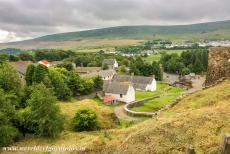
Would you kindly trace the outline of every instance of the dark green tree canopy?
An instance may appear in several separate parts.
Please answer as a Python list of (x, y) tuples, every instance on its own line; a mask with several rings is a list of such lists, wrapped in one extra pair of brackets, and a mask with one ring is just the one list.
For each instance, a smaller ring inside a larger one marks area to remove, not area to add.
[(48, 90), (44, 84), (37, 84), (39, 85), (35, 85), (32, 91), (31, 97), (28, 101), (29, 106), (30, 110), (30, 120), (37, 123), (37, 129), (35, 126), (35, 130), (34, 130), (36, 134), (42, 136), (57, 137), (57, 136), (63, 129), (63, 116), (61, 115), (59, 107), (56, 104), (56, 97), (51, 94), (53, 93), (49, 88)]

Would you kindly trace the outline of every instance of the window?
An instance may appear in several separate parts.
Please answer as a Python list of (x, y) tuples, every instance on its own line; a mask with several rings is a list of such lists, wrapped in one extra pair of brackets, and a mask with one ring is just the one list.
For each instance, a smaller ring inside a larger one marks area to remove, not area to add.
[(120, 98), (124, 97), (122, 96), (124, 95), (120, 94)]

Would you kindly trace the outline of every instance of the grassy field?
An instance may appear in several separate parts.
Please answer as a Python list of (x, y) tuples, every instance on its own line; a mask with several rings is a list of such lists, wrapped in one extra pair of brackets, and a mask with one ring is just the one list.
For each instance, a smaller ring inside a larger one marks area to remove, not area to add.
[(142, 58), (147, 62), (151, 62), (150, 63), (153, 61), (159, 61), (161, 57), (162, 53), (162, 52), (166, 52), (168, 54), (174, 54), (175, 53), (179, 55), (184, 51), (187, 51), (185, 50), (156, 50), (159, 52), (155, 54), (151, 54), (150, 56)]
[(99, 105), (99, 100), (95, 99), (87, 99), (80, 101), (74, 99), (70, 101), (72, 102), (61, 102), (57, 104), (59, 105), (61, 110), (65, 116), (66, 118), (66, 124), (65, 122), (66, 129), (71, 130), (71, 121), (73, 118), (77, 110), (83, 107), (91, 108), (93, 110), (97, 113), (101, 127), (101, 128), (106, 129), (114, 128), (117, 127), (116, 118), (111, 108), (107, 106), (103, 105)]
[[(224, 134), (229, 133), (230, 131), (230, 103), (229, 105), (230, 97), (230, 81), (226, 81), (216, 86), (196, 93), (195, 93), (183, 99), (175, 106), (171, 109), (160, 114), (156, 118), (147, 120), (131, 127), (122, 129), (115, 129), (86, 132), (74, 132), (66, 130), (56, 139), (45, 138), (28, 135), (26, 135), (26, 138), (13, 144), (12, 146), (49, 146), (53, 147), (62, 146), (86, 146), (86, 153), (92, 154), (95, 153), (103, 153), (101, 154), (114, 153), (120, 154), (127, 153), (136, 153), (140, 154), (153, 153), (157, 153), (161, 154), (165, 153), (176, 154), (180, 154), (185, 153), (186, 148), (191, 147), (195, 148), (197, 154), (201, 154), (205, 153), (210, 154), (217, 154)], [(70, 116), (73, 115), (74, 111), (69, 105), (69, 108), (67, 103), (61, 105), (63, 113)], [(28, 154), (40, 154), (45, 152), (37, 152), (29, 151)], [(97, 106), (97, 103), (90, 99), (87, 103), (91, 103)], [(20, 153), (24, 152), (2, 152), (3, 154)], [(74, 152), (66, 151), (65, 154), (69, 154)], [(56, 154), (58, 152), (46, 152), (52, 154)], [(69, 103), (76, 103), (78, 102), (73, 101)], [(85, 102), (79, 101), (83, 104)]]
[(157, 82), (157, 90), (153, 92), (149, 91), (136, 91), (135, 96), (136, 100), (139, 100), (150, 97), (162, 94), (163, 93), (172, 88), (175, 88), (173, 87), (163, 83)]
[(21, 42), (5, 44), (0, 44), (0, 49), (7, 48), (11, 48), (30, 49), (58, 49), (71, 50), (77, 52), (97, 52), (101, 50), (108, 51), (114, 51), (114, 47), (125, 46), (139, 45), (144, 42), (145, 42), (145, 40), (135, 39), (116, 39), (110, 38), (112, 39), (83, 39), (79, 40), (63, 41), (59, 42), (53, 41), (38, 42), (40, 43), (34, 42), (27, 43), (25, 42)]
[(174, 100), (176, 99), (176, 97), (180, 95), (184, 90), (180, 88), (175, 87), (167, 85), (168, 84), (158, 83), (157, 86), (157, 90), (153, 92), (149, 92), (139, 91), (136, 92), (136, 100), (138, 100), (146, 98), (153, 96), (155, 96), (163, 94), (167, 94), (167, 96), (162, 96), (159, 98), (145, 102), (142, 106), (138, 106), (131, 109), (134, 111), (141, 112), (154, 112), (165, 106), (170, 103)]

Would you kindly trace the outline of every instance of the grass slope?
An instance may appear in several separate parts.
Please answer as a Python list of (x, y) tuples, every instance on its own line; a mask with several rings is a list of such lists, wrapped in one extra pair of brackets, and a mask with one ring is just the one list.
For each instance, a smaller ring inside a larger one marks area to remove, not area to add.
[(61, 102), (57, 104), (59, 105), (61, 110), (65, 116), (66, 118), (66, 127), (71, 130), (71, 126), (70, 125), (71, 121), (75, 115), (76, 111), (81, 108), (85, 107), (90, 108), (96, 112), (97, 113), (101, 128), (106, 129), (115, 128), (116, 126), (116, 120), (117, 120), (112, 110), (108, 107), (104, 105), (99, 105), (99, 100), (89, 99), (85, 99), (80, 101), (74, 100), (73, 100), (70, 102)]
[[(114, 27), (99, 29), (76, 32), (73, 32), (65, 33), (50, 35), (46, 36), (35, 39), (35, 40), (44, 41), (62, 41), (79, 39), (92, 38), (120, 38), (131, 39), (129, 38), (136, 39), (148, 39), (153, 38), (157, 35), (161, 35), (170, 38), (170, 34), (172, 36), (184, 38), (186, 34), (190, 36), (186, 38), (192, 37), (197, 38), (195, 37), (200, 37), (204, 38), (208, 36), (212, 38), (220, 38), (225, 37), (227, 31), (229, 35), (230, 29), (230, 21), (221, 21), (219, 22), (214, 22), (197, 24), (187, 25), (165, 26), (126, 26)], [(230, 38), (230, 36), (227, 37)]]
[(230, 81), (226, 81), (217, 86), (191, 95), (187, 97), (180, 102), (173, 108), (168, 111), (162, 113), (156, 118), (147, 121), (131, 128), (129, 128), (124, 131), (116, 132), (116, 138), (100, 148), (96, 148), (92, 153), (98, 150), (103, 150), (103, 153), (135, 153), (142, 154), (149, 153), (156, 154), (154, 153), (163, 154), (182, 154), (187, 147), (194, 147), (197, 153), (199, 154), (203, 153), (214, 154), (218, 153), (219, 147), (223, 137), (223, 135), (230, 132), (230, 86)]

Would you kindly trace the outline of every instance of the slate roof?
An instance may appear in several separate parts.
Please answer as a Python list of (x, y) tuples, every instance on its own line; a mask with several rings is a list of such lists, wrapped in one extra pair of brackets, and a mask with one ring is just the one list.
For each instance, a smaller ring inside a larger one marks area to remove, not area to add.
[(51, 66), (56, 66), (62, 63), (61, 61), (51, 61), (53, 62), (49, 62)]
[(117, 72), (112, 69), (108, 69), (110, 70), (103, 70), (98, 73), (100, 75), (98, 76), (105, 77), (106, 77), (114, 75), (114, 74)]
[(132, 83), (135, 89), (138, 89), (145, 90), (145, 89), (147, 85), (152, 83), (153, 79), (154, 80), (156, 79), (153, 77), (138, 76), (122, 75), (116, 75), (113, 77), (113, 81), (120, 82), (125, 82)]
[(114, 65), (116, 61), (115, 59), (104, 59), (102, 63), (104, 65), (105, 64), (110, 65)]
[(76, 70), (77, 73), (86, 73), (99, 72), (101, 69), (101, 67), (77, 67)]
[(26, 74), (27, 66), (33, 63), (30, 61), (19, 61), (17, 62), (13, 62), (11, 63), (16, 70), (18, 72), (23, 75), (25, 75)]
[(115, 72), (117, 71), (112, 70), (114, 69), (111, 69), (107, 70), (102, 70), (98, 72), (95, 72), (83, 75), (82, 76), (90, 77), (99, 76), (103, 78), (106, 77), (111, 76), (117, 73)]
[(130, 82), (140, 84), (151, 84), (154, 79), (155, 81), (155, 78), (153, 77), (137, 76), (125, 75), (115, 75), (113, 79), (114, 81), (125, 82)]
[(120, 94), (126, 95), (128, 91), (130, 84), (126, 83), (117, 82), (105, 81), (103, 85), (103, 90), (105, 93)]

